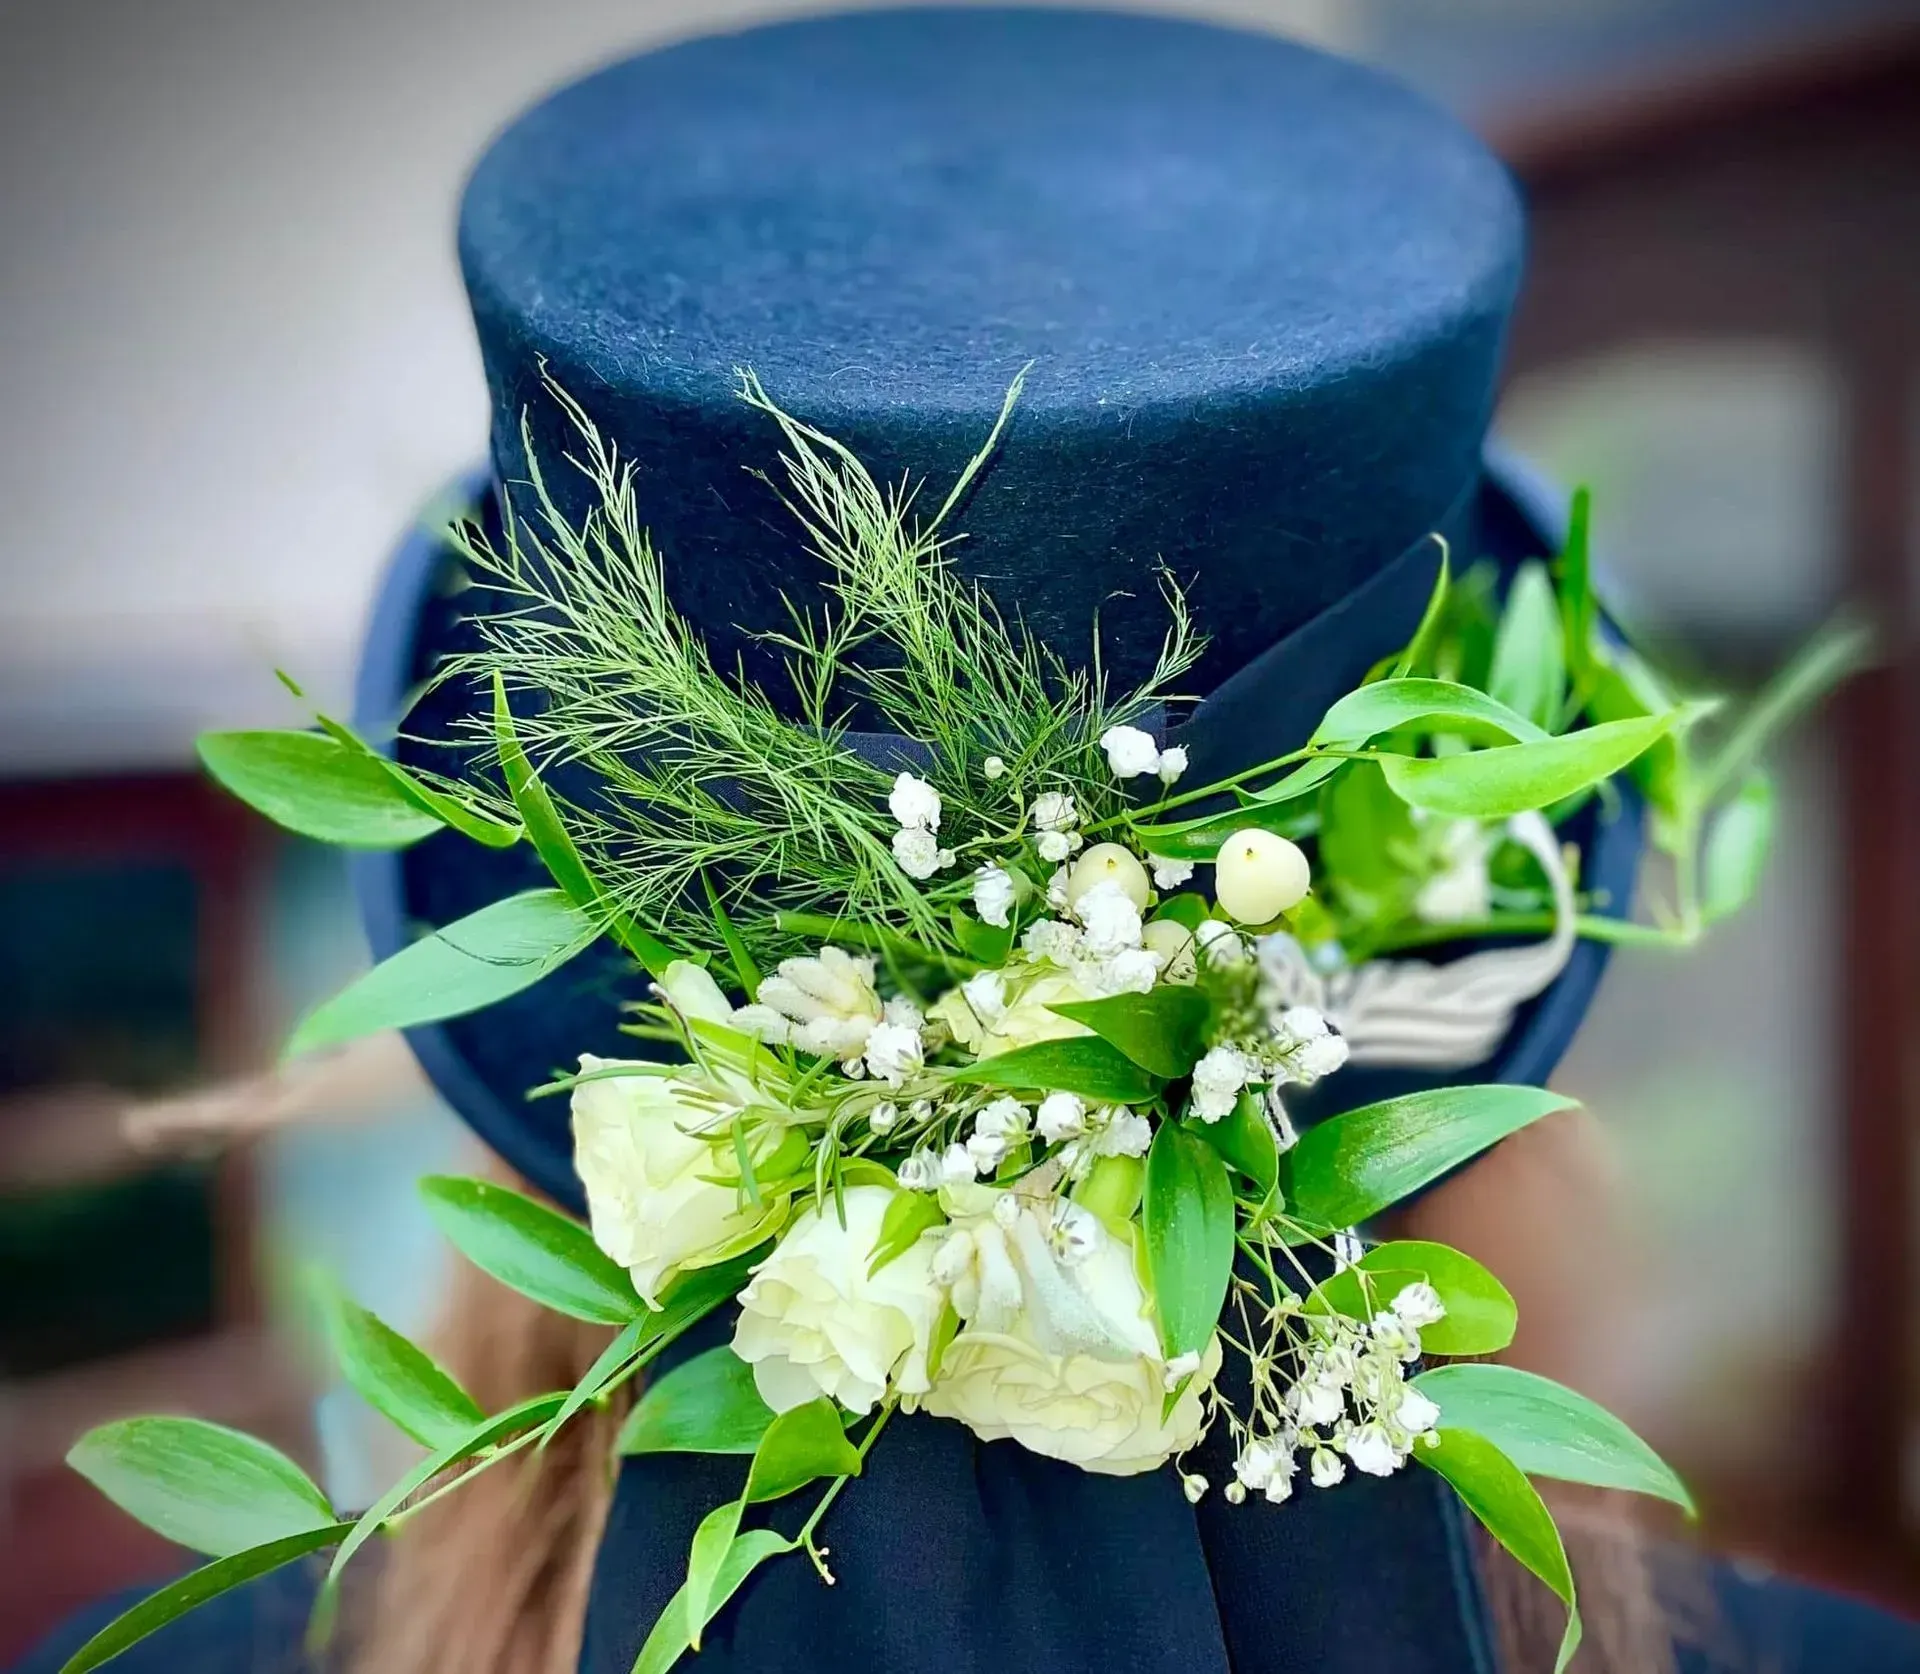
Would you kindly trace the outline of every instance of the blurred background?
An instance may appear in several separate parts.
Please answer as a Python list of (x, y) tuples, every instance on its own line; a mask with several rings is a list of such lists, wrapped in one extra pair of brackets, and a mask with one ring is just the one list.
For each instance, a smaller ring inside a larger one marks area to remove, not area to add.
[[(198, 728), (297, 723), (274, 668), (339, 707), (383, 557), (452, 474), (483, 456), (486, 403), (451, 247), (457, 189), (490, 132), (547, 87), (616, 53), (726, 22), (812, 7), (691, 0), (330, 0), (0, 0), (0, 1267), (0, 1663), (73, 1605), (176, 1561), (59, 1466), (79, 1429), (134, 1408), (189, 1410), (266, 1433), (321, 1470), (339, 1503), (365, 1503), (393, 1464), (378, 1426), (325, 1377), (302, 1299), (302, 1274), (322, 1264), (403, 1331), (428, 1325), (444, 1260), (411, 1195), (418, 1172), (472, 1161), (463, 1134), (391, 1041), (278, 1082), (257, 1081), (290, 1017), (365, 959), (340, 867), (211, 793), (193, 770)], [(1561, 1080), (1588, 1101), (1611, 1139), (1629, 1271), (1578, 1274), (1608, 1301), (1602, 1327), (1539, 1334), (1542, 1360), (1634, 1419), (1700, 1486), (1715, 1544), (1920, 1607), (1920, 1382), (1915, 1381), (1920, 797), (1913, 616), (1920, 507), (1920, 7), (1881, 0), (1224, 0), (1173, 8), (1288, 31), (1391, 67), (1455, 107), (1508, 157), (1532, 200), (1534, 252), (1501, 421), (1505, 439), (1562, 478), (1595, 486), (1599, 540), (1625, 613), (1700, 672), (1747, 685), (1848, 595), (1878, 619), (1894, 657), (1789, 741), (1781, 843), (1759, 905), (1690, 958), (1623, 952)]]

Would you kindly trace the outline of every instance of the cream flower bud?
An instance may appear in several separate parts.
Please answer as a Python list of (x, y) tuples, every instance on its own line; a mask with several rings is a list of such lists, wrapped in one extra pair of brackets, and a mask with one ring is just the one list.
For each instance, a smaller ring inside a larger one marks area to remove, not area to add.
[(1207, 1477), (1198, 1473), (1186, 1473), (1182, 1478), (1183, 1492), (1189, 1504), (1198, 1504), (1210, 1487)]
[(943, 1183), (949, 1185), (960, 1185), (969, 1184), (975, 1180), (979, 1172), (977, 1162), (964, 1144), (956, 1142), (950, 1145), (938, 1160)]
[(903, 1189), (921, 1192), (935, 1191), (942, 1182), (942, 1171), (940, 1158), (930, 1151), (924, 1149), (915, 1152), (903, 1160), (896, 1171), (896, 1178)]
[(898, 1106), (891, 1102), (883, 1102), (873, 1107), (868, 1116), (868, 1124), (871, 1131), (877, 1134), (884, 1134), (892, 1130), (898, 1119)]
[(1172, 919), (1157, 919), (1144, 927), (1143, 940), (1145, 948), (1160, 958), (1165, 981), (1178, 984), (1192, 984), (1197, 978), (1196, 944), (1194, 933), (1185, 926)]
[(989, 755), (983, 763), (984, 776), (990, 781), (1002, 778), (1007, 772), (1006, 763), (999, 755)]
[(1329, 1488), (1337, 1485), (1344, 1480), (1346, 1473), (1345, 1465), (1337, 1454), (1330, 1449), (1322, 1448), (1314, 1450), (1310, 1462), (1310, 1478), (1314, 1486), (1320, 1488)]
[(1074, 865), (1068, 884), (1068, 902), (1076, 911), (1088, 893), (1103, 884), (1115, 884), (1138, 910), (1144, 910), (1150, 897), (1149, 880), (1144, 866), (1130, 851), (1117, 843), (1103, 842), (1089, 847)]
[(1216, 858), (1215, 890), (1220, 906), (1234, 919), (1245, 924), (1265, 924), (1299, 904), (1309, 891), (1311, 876), (1307, 860), (1298, 846), (1280, 835), (1260, 828), (1247, 828), (1227, 838)]
[(1123, 780), (1159, 772), (1161, 764), (1161, 754), (1152, 736), (1141, 729), (1130, 726), (1115, 726), (1107, 729), (1098, 740), (1106, 754), (1110, 769), (1116, 778)]
[(938, 792), (929, 782), (903, 770), (896, 776), (887, 805), (900, 827), (937, 831), (941, 822), (942, 803)]

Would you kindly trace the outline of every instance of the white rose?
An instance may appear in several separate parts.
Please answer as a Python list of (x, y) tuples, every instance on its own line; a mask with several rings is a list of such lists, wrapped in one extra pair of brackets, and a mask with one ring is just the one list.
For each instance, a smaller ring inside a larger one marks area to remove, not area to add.
[(1072, 1217), (1069, 1239), (1042, 1206), (1028, 1206), (1009, 1216), (992, 1214), (950, 1234), (941, 1255), (956, 1309), (968, 1323), (944, 1352), (938, 1377), (923, 1404), (929, 1412), (963, 1422), (985, 1440), (1012, 1438), (1033, 1451), (1103, 1474), (1128, 1475), (1150, 1470), (1196, 1442), (1206, 1422), (1202, 1394), (1220, 1365), (1220, 1345), (1210, 1342), (1196, 1375), (1164, 1424), (1161, 1415), (1166, 1393), (1165, 1361), (1135, 1268), (1133, 1250), (1090, 1215)]
[[(731, 1149), (685, 1129), (715, 1128), (723, 1138), (731, 1135), (725, 1114), (717, 1114), (711, 1102), (717, 1090), (687, 1070), (665, 1075), (655, 1065), (634, 1065), (635, 1073), (583, 1081), (574, 1088), (571, 1100), (576, 1169), (587, 1193), (590, 1225), (597, 1245), (630, 1273), (638, 1293), (649, 1306), (656, 1306), (661, 1290), (684, 1268), (708, 1265), (750, 1247), (784, 1208), (784, 1201), (743, 1209), (738, 1191), (711, 1178), (726, 1170)], [(587, 1073), (625, 1068), (625, 1062), (583, 1055), (580, 1068)]]
[(941, 1298), (931, 1276), (932, 1251), (923, 1240), (871, 1274), (869, 1268), (892, 1193), (888, 1187), (852, 1186), (842, 1193), (845, 1226), (837, 1213), (809, 1207), (796, 1218), (741, 1294), (733, 1351), (752, 1366), (756, 1388), (770, 1407), (782, 1412), (825, 1394), (853, 1413), (868, 1413), (892, 1388), (910, 1404), (928, 1390), (927, 1354)]
[(1013, 966), (1002, 972), (1005, 999), (1003, 1012), (990, 1023), (976, 1012), (961, 989), (950, 990), (931, 1009), (933, 1018), (946, 1024), (955, 1042), (977, 1057), (987, 1057), (1038, 1042), (1090, 1033), (1084, 1026), (1047, 1009), (1056, 1005), (1079, 1002), (1094, 998), (1069, 972), (1046, 968)]

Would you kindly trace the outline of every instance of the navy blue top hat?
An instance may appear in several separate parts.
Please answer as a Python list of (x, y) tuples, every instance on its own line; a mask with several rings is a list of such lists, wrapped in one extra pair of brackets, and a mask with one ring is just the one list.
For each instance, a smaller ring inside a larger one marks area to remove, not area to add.
[[(521, 429), (564, 508), (584, 514), (586, 485), (558, 467), (570, 437), (542, 376), (558, 381), (639, 470), (640, 500), (681, 612), (779, 698), (779, 666), (756, 639), (820, 584), (815, 563), (752, 468), (770, 462), (774, 437), (735, 396), (736, 368), (751, 365), (781, 406), (847, 442), (882, 480), (909, 471), (951, 481), (981, 442), (1016, 371), (1032, 367), (1005, 442), (965, 508), (956, 562), (1055, 648), (1087, 654), (1096, 611), (1106, 660), (1122, 679), (1146, 674), (1164, 630), (1155, 567), (1179, 574), (1211, 647), (1193, 682), (1209, 699), (1184, 732), (1197, 774), (1229, 772), (1302, 742), (1326, 707), (1411, 636), (1434, 580), (1440, 531), (1463, 553), (1512, 561), (1550, 549), (1555, 531), (1540, 502), (1482, 460), (1500, 355), (1521, 269), (1522, 215), (1503, 168), (1447, 116), (1378, 74), (1276, 39), (1129, 15), (971, 9), (866, 13), (701, 40), (619, 64), (548, 98), (498, 137), (467, 186), (459, 242), (492, 396), (496, 491), (528, 476)], [(1189, 1507), (1174, 1474), (1104, 1479), (925, 1418), (904, 1417), (835, 1530), (841, 1584), (828, 1593), (801, 1564), (751, 1579), (700, 1653), (709, 1672), (1019, 1667), (1061, 1674), (1283, 1668), (1485, 1674), (1491, 1659), (1459, 1510), (1426, 1472), (1357, 1484), (1274, 1515), (1237, 1515), (1215, 1494)], [(632, 976), (609, 954), (478, 1018), (416, 1032), (420, 1056), (449, 1099), (513, 1165), (577, 1208), (565, 1110), (523, 1094), (584, 1050), (620, 1053), (613, 999)], [(658, 1456), (626, 1463), (599, 1569), (582, 1666), (624, 1670), (679, 1581), (686, 1544), (705, 1508), (736, 1491), (737, 1460)], [(438, 837), (403, 855), (367, 858), (360, 875), (377, 953), (535, 881), (525, 859)], [(364, 665), (362, 720), (378, 725), (473, 630), (446, 555), (421, 538), (396, 565)], [(1602, 963), (1589, 946), (1476, 1078), (1544, 1077), (1577, 1024)], [(411, 717), (403, 755), (432, 766), (477, 695), (444, 684)], [(1631, 817), (1590, 833), (1588, 879), (1626, 899), (1638, 840)], [(1339, 1078), (1343, 1101), (1396, 1090), (1357, 1072)], [(1232, 1474), (1223, 1435), (1196, 1462), (1216, 1482)], [(1356, 1612), (1354, 1576), (1382, 1578)]]
[[(1146, 672), (1164, 626), (1153, 572), (1163, 562), (1182, 578), (1212, 647), (1192, 683), (1216, 696), (1187, 736), (1197, 772), (1227, 771), (1300, 743), (1329, 703), (1410, 636), (1432, 581), (1442, 531), (1460, 554), (1513, 561), (1556, 546), (1551, 505), (1481, 453), (1522, 256), (1522, 218), (1510, 179), (1474, 137), (1412, 92), (1366, 69), (1281, 40), (1168, 20), (1080, 12), (941, 9), (857, 14), (704, 39), (626, 61), (560, 91), (509, 126), (474, 170), (461, 212), (460, 249), (493, 401), (494, 476), (509, 492), (524, 476), (522, 417), (543, 467), (567, 453), (567, 422), (540, 382), (551, 374), (640, 469), (640, 500), (682, 613), (777, 693), (778, 663), (753, 637), (819, 586), (819, 571), (753, 468), (772, 460), (771, 427), (734, 397), (736, 367), (751, 365), (781, 405), (846, 441), (883, 480), (906, 471), (950, 480), (979, 445), (1016, 371), (1033, 364), (1005, 443), (964, 512), (957, 562), (1053, 646), (1084, 649), (1097, 611), (1106, 659), (1122, 678)], [(523, 1094), (584, 1050), (619, 1052), (613, 999), (625, 973), (610, 953), (479, 1017), (415, 1031), (414, 1045), (440, 1089), (504, 1157), (550, 1194), (579, 1207), (565, 1108)], [(469, 631), (451, 554), (418, 535), (393, 566), (362, 664), (360, 719), (377, 730)], [(527, 855), (475, 850), (445, 835), (401, 856), (366, 857), (359, 876), (376, 953), (539, 880)], [(1482, 1079), (1544, 1080), (1586, 1008), (1605, 955), (1586, 943), (1557, 985), (1528, 1008)], [(1587, 883), (1624, 904), (1639, 846), (1632, 811), (1588, 834)], [(408, 719), (416, 739), (445, 738), (474, 694), (448, 686)], [(1354, 1070), (1339, 1078), (1342, 1102), (1397, 1092), (1408, 1079)], [(404, 756), (448, 767), (434, 744), (408, 741)], [(563, 506), (585, 480), (548, 468)]]

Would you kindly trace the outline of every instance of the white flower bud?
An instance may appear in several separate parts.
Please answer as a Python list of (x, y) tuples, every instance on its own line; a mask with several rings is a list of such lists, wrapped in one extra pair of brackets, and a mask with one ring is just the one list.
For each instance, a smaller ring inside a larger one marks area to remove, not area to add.
[(973, 1182), (979, 1173), (976, 1161), (964, 1144), (956, 1142), (948, 1147), (938, 1160), (942, 1183), (949, 1185), (961, 1185)]
[(1210, 967), (1216, 968), (1239, 963), (1247, 956), (1246, 945), (1230, 925), (1216, 919), (1205, 919), (1198, 927), (1194, 935), (1196, 946)]
[(875, 1026), (867, 1038), (864, 1056), (868, 1072), (894, 1086), (900, 1085), (906, 1077), (918, 1071), (923, 1063), (923, 1042), (918, 1024), (886, 1021)]
[(1380, 1477), (1391, 1476), (1399, 1467), (1403, 1459), (1380, 1423), (1368, 1423), (1359, 1426), (1346, 1437), (1343, 1444), (1345, 1453), (1356, 1469), (1366, 1474)]
[(990, 1028), (1004, 1016), (1006, 1009), (1006, 993), (1003, 973), (993, 970), (981, 970), (962, 983), (961, 991), (966, 1003), (983, 1026)]
[(1152, 736), (1139, 728), (1128, 726), (1116, 726), (1108, 728), (1101, 736), (1099, 742), (1107, 756), (1110, 769), (1116, 778), (1123, 780), (1159, 772), (1161, 764), (1161, 754)]
[(1396, 1295), (1390, 1305), (1390, 1310), (1402, 1324), (1412, 1329), (1417, 1330), (1439, 1323), (1446, 1315), (1445, 1306), (1434, 1287), (1426, 1281), (1416, 1281), (1403, 1287)]
[(1197, 1504), (1207, 1492), (1210, 1485), (1206, 1477), (1197, 1473), (1188, 1473), (1182, 1477), (1183, 1492), (1189, 1504)]
[(1237, 1506), (1243, 1503), (1246, 1497), (1246, 1489), (1240, 1481), (1236, 1480), (1228, 1483), (1223, 1492), (1228, 1504)]
[(1337, 1485), (1344, 1480), (1346, 1473), (1345, 1465), (1337, 1454), (1330, 1449), (1323, 1448), (1315, 1450), (1311, 1457), (1309, 1471), (1312, 1484), (1318, 1488), (1329, 1488)]
[(1073, 851), (1073, 837), (1070, 833), (1049, 830), (1040, 832), (1037, 842), (1038, 853), (1043, 861), (1056, 864), (1065, 861)]
[(1245, 1055), (1231, 1045), (1219, 1045), (1210, 1049), (1193, 1068), (1190, 1113), (1205, 1122), (1217, 1121), (1231, 1113), (1248, 1078), (1250, 1066)]
[(1050, 1145), (1083, 1134), (1086, 1127), (1086, 1108), (1080, 1097), (1070, 1092), (1054, 1092), (1047, 1095), (1039, 1105), (1036, 1117), (1036, 1127), (1042, 1138)]
[(1131, 852), (1117, 843), (1103, 842), (1090, 847), (1074, 865), (1068, 885), (1068, 902), (1076, 910), (1088, 893), (1104, 884), (1115, 884), (1138, 910), (1144, 910), (1150, 897), (1150, 886), (1145, 868)]
[(1157, 856), (1149, 856), (1155, 888), (1163, 892), (1177, 888), (1191, 879), (1195, 869), (1193, 861)]
[(984, 923), (997, 928), (1006, 927), (1010, 921), (1010, 913), (1016, 899), (1016, 886), (1012, 875), (997, 865), (987, 864), (978, 868), (974, 875), (972, 899), (975, 910)]
[(932, 831), (922, 827), (908, 827), (894, 833), (891, 846), (896, 862), (907, 875), (917, 880), (929, 879), (945, 866), (952, 864), (953, 851), (942, 849)]
[(1434, 1429), (1438, 1424), (1441, 1414), (1438, 1405), (1420, 1391), (1409, 1386), (1402, 1395), (1394, 1417), (1395, 1422), (1411, 1433), (1422, 1434)]
[(1110, 1114), (1107, 1121), (1095, 1138), (1095, 1148), (1101, 1156), (1143, 1157), (1151, 1146), (1152, 1131), (1149, 1119), (1138, 1111), (1116, 1107)]
[(942, 1172), (940, 1159), (930, 1151), (920, 1149), (902, 1161), (896, 1171), (896, 1178), (902, 1188), (910, 1191), (931, 1192), (941, 1184)]
[(898, 1106), (891, 1102), (882, 1102), (871, 1110), (868, 1117), (868, 1125), (871, 1131), (877, 1134), (884, 1134), (892, 1130), (898, 1119)]
[(1185, 773), (1189, 764), (1187, 750), (1181, 746), (1174, 746), (1163, 751), (1160, 756), (1157, 772), (1163, 784), (1172, 785)]
[(1223, 844), (1216, 859), (1215, 889), (1218, 903), (1233, 919), (1246, 924), (1265, 924), (1297, 905), (1307, 895), (1312, 878), (1306, 857), (1296, 844), (1277, 834), (1257, 827), (1236, 832)]
[(1077, 811), (1071, 794), (1055, 791), (1046, 791), (1036, 797), (1032, 805), (1031, 814), (1035, 828), (1042, 832), (1067, 832), (1077, 823)]
[(902, 771), (897, 776), (889, 796), (889, 810), (902, 828), (938, 831), (943, 806), (939, 794), (930, 783), (908, 772)]
[(1006, 774), (1007, 768), (1003, 759), (997, 755), (989, 755), (983, 763), (983, 771), (986, 778), (991, 781), (1000, 779)]

